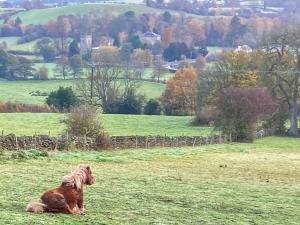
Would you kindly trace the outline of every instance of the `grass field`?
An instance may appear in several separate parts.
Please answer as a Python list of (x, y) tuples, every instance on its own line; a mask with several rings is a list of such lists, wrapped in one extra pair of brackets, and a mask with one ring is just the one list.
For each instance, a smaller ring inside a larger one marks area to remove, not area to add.
[[(14, 81), (0, 80), (0, 101), (6, 101), (27, 103), (40, 104), (44, 104), (46, 98), (42, 96), (32, 96), (31, 92), (35, 92), (37, 91), (49, 93), (54, 90), (58, 89), (59, 86), (69, 87), (70, 86), (75, 88), (76, 84), (74, 80), (60, 80), (38, 81)], [(137, 89), (139, 93), (145, 95), (146, 98), (155, 98), (159, 97), (162, 93), (164, 89), (164, 84), (160, 84), (151, 82), (141, 82), (141, 86)]]
[(48, 69), (48, 78), (50, 79), (55, 78), (55, 72), (56, 64), (54, 63), (35, 63), (33, 67), (38, 71), (40, 69), (38, 68), (45, 67)]
[(37, 41), (37, 40), (30, 42), (22, 44), (18, 44), (17, 41), (21, 38), (19, 37), (0, 37), (0, 42), (6, 42), (7, 44), (7, 50), (11, 50), (28, 51), (32, 52), (34, 51), (34, 47)]
[[(166, 148), (147, 150), (131, 150), (104, 152), (52, 152), (49, 158), (29, 159), (25, 161), (12, 160), (4, 161), (8, 153), (4, 154), (0, 168), (0, 188), (1, 192), (0, 205), (0, 224), (43, 224), (52, 225), (62, 224), (66, 225), (115, 224), (182, 224), (186, 225), (205, 224), (243, 225), (247, 224), (266, 225), (286, 224), (293, 225), (299, 224), (300, 218), (300, 143), (298, 139), (278, 138), (268, 138), (257, 141), (253, 144), (231, 144), (204, 146), (195, 148)], [(40, 214), (33, 214), (24, 212), (24, 208), (29, 201), (39, 198), (43, 192), (60, 184), (61, 177), (69, 172), (75, 166), (82, 163), (90, 164), (97, 179), (95, 185), (84, 188), (86, 215)], [(33, 152), (27, 155), (37, 155)]]
[[(193, 117), (156, 116), (136, 115), (104, 115), (106, 114), (100, 116), (100, 118), (106, 131), (111, 135), (166, 135), (177, 136), (182, 135), (197, 136), (201, 135), (206, 136), (212, 133), (214, 129), (207, 127), (194, 127), (189, 125)], [(4, 130), (4, 134), (14, 133), (20, 135), (47, 134), (56, 135), (61, 134), (65, 128), (61, 121), (65, 118), (63, 114), (59, 114), (29, 113), (0, 113), (0, 130)]]
[[(153, 78), (153, 74), (154, 70), (151, 68), (146, 68), (144, 71), (143, 78), (149, 79)], [(169, 72), (170, 71), (162, 71), (161, 74), (160, 80), (166, 81), (167, 80), (171, 78), (174, 74)], [(157, 77), (154, 78), (157, 79)]]
[[(116, 15), (124, 13), (128, 11), (133, 11), (138, 14), (149, 13), (163, 13), (166, 11), (163, 9), (159, 9), (151, 8), (141, 4), (125, 4), (97, 3), (92, 4), (84, 4), (72, 5), (60, 7), (56, 7), (44, 9), (39, 9), (21, 12), (17, 13), (14, 17), (19, 16), (25, 24), (45, 24), (51, 20), (56, 20), (57, 17), (64, 15), (84, 15), (96, 11), (100, 14), (110, 13)], [(179, 16), (180, 12), (172, 10), (167, 10), (171, 13)], [(185, 14), (188, 16), (201, 17), (191, 14)], [(202, 17), (206, 19), (212, 19), (209, 17)]]

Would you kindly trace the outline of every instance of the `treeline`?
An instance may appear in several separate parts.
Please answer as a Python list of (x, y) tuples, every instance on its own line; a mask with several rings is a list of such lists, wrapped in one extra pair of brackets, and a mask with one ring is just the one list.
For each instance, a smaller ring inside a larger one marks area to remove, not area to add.
[(204, 20), (200, 18), (183, 16), (185, 15), (177, 16), (173, 15), (167, 11), (162, 14), (144, 14), (136, 15), (133, 11), (129, 11), (121, 15), (115, 16), (106, 12), (101, 14), (93, 12), (88, 15), (79, 16), (77, 15), (61, 16), (56, 21), (50, 21), (45, 25), (27, 25), (26, 27), (18, 17), (15, 21), (8, 17), (0, 27), (1, 32), (0, 36), (22, 36), (20, 43), (31, 41), (41, 37), (48, 37), (64, 39), (68, 37), (79, 40), (82, 34), (93, 34), (93, 45), (98, 46), (101, 42), (102, 36), (111, 37), (114, 41), (115, 45), (125, 42), (132, 42), (136, 35), (151, 31), (162, 36), (162, 40), (161, 45), (155, 48), (159, 50), (166, 47), (175, 42), (184, 43), (189, 47), (210, 45), (217, 46), (236, 46), (242, 44), (247, 44), (255, 47), (261, 39), (272, 27), (276, 23), (276, 19), (254, 16), (248, 19), (244, 19), (237, 17), (222, 17), (224, 18), (215, 17), (211, 20)]
[[(145, 0), (146, 6), (153, 7), (162, 9), (166, 9), (179, 10), (187, 13), (191, 13), (199, 15), (208, 16), (214, 16), (216, 12), (215, 9), (219, 7), (224, 7), (231, 8), (232, 12), (236, 12), (232, 8), (236, 8), (242, 6), (241, 3), (246, 1), (238, 0), (229, 0), (223, 1), (223, 4), (221, 6), (216, 3), (218, 2), (214, 0), (210, 1), (200, 1), (178, 0), (172, 0), (168, 1), (162, 0)], [(300, 0), (284, 0), (286, 1), (278, 0), (264, 0), (262, 1), (253, 1), (253, 8), (259, 6), (266, 8), (269, 7), (280, 7), (285, 9), (285, 12), (292, 12), (300, 8)], [(224, 11), (224, 15), (228, 15), (228, 10), (226, 14)], [(250, 11), (249, 11), (250, 14), (255, 13)], [(213, 10), (209, 9), (213, 8)]]

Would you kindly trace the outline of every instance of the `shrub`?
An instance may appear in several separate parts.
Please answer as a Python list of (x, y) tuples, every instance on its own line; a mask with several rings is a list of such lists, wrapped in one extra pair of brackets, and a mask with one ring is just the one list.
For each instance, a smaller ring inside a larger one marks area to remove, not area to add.
[(96, 137), (103, 132), (103, 128), (101, 125), (97, 112), (96, 108), (92, 106), (86, 105), (82, 105), (84, 106), (79, 106), (72, 108), (66, 120), (64, 121), (67, 127), (67, 132), (72, 136), (79, 136)]
[(194, 115), (196, 107), (197, 93), (198, 83), (197, 74), (194, 68), (190, 67), (191, 68), (185, 68), (177, 70), (176, 74), (171, 79), (167, 81), (166, 88), (162, 95), (160, 99), (162, 104), (164, 108), (165, 114), (170, 115)]
[(106, 113), (119, 114), (141, 114), (142, 112), (144, 100), (144, 97), (141, 95), (137, 95), (134, 89), (130, 88), (125, 92), (124, 96), (118, 98), (112, 102), (111, 103), (109, 109)]
[(38, 72), (38, 76), (39, 80), (48, 80), (48, 69), (44, 66), (43, 66), (39, 68)]
[(262, 116), (274, 112), (276, 108), (276, 106), (271, 96), (266, 89), (260, 88), (229, 88), (224, 90), (220, 95), (217, 102), (217, 106), (216, 127), (226, 134), (231, 134), (235, 141), (251, 142), (255, 139), (256, 125), (261, 117)]
[(4, 102), (0, 102), (0, 113), (6, 113), (21, 112), (46, 113), (55, 112), (55, 110), (51, 108), (47, 105), (38, 105), (30, 104), (18, 103)]
[(54, 107), (60, 111), (68, 110), (77, 104), (78, 100), (73, 91), (71, 87), (65, 87), (67, 88), (62, 87), (58, 87), (60, 88), (56, 91), (52, 91), (46, 99), (46, 104), (50, 106), (50, 107)]
[(24, 150), (20, 151), (14, 151), (11, 155), (11, 159), (18, 161), (25, 161), (31, 159), (47, 158), (49, 157), (49, 153), (45, 151), (41, 151), (35, 150), (23, 151)]
[(192, 125), (197, 126), (211, 126), (213, 125), (216, 118), (215, 111), (215, 109), (209, 107), (204, 109), (199, 112), (197, 112), (195, 117), (194, 118), (192, 122)]
[(146, 104), (144, 108), (144, 114), (149, 115), (160, 115), (162, 110), (161, 105), (160, 107), (160, 102), (158, 100), (154, 99), (150, 99)]

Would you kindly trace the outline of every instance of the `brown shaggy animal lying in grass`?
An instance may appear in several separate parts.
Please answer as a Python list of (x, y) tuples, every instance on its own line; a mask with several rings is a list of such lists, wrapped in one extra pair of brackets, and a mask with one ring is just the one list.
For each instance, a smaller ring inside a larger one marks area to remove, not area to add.
[(83, 184), (91, 185), (95, 182), (95, 178), (92, 176), (92, 172), (89, 166), (80, 165), (70, 174), (64, 177), (61, 184), (58, 188), (49, 190), (43, 194), (40, 200), (29, 203), (26, 208), (26, 211), (31, 212), (56, 212), (70, 214), (80, 214), (84, 212), (83, 201)]

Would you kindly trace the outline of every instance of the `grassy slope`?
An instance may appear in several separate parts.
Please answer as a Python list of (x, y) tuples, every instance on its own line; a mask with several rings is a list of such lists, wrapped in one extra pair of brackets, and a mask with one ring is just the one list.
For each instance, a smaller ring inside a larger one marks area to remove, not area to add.
[[(75, 87), (75, 81), (69, 80), (61, 80), (39, 81), (12, 81), (0, 80), (0, 101), (7, 101), (28, 103), (41, 104), (45, 103), (45, 97), (35, 96), (31, 96), (30, 92), (36, 91), (40, 91), (49, 93), (53, 90), (55, 90), (60, 86), (68, 86)], [(141, 86), (139, 88), (139, 93), (144, 94), (148, 98), (155, 98), (160, 96), (164, 89), (164, 85), (156, 83), (148, 82), (141, 82)]]
[[(130, 10), (134, 11), (139, 14), (156, 12), (157, 13), (163, 13), (165, 10), (155, 9), (151, 8), (144, 5), (132, 4), (101, 4), (87, 4), (75, 5), (53, 8), (35, 10), (31, 10), (26, 12), (21, 12), (17, 14), (22, 20), (26, 24), (46, 24), (50, 20), (56, 20), (56, 18), (62, 15), (83, 15), (93, 11), (99, 11), (99, 13), (109, 13), (120, 14)], [(179, 14), (178, 13), (171, 10), (172, 14), (173, 13)]]
[[(103, 125), (106, 131), (111, 135), (171, 135), (175, 136), (182, 135), (207, 135), (212, 132), (212, 128), (200, 127), (190, 127), (191, 117), (182, 117), (160, 116), (130, 115), (101, 115), (100, 117), (103, 122)], [(64, 118), (63, 114), (21, 113), (0, 113), (0, 130), (4, 130), (5, 134), (14, 133), (21, 135), (48, 134), (50, 130), (52, 135), (57, 135), (63, 132), (64, 126), (61, 122)]]
[[(252, 144), (214, 145), (194, 148), (142, 150), (136, 151), (131, 150), (106, 152), (61, 152), (52, 154), (49, 159), (30, 160), (25, 162), (10, 161), (0, 164), (0, 188), (1, 192), (0, 205), (0, 224), (63, 224), (67, 225), (100, 224), (222, 224), (230, 225), (249, 224), (299, 224), (300, 218), (300, 202), (299, 198), (300, 186), (300, 143), (298, 139), (278, 138), (267, 138)], [(76, 165), (82, 163), (89, 163), (92, 167), (97, 180), (94, 185), (85, 189), (85, 199), (86, 215), (34, 214), (24, 212), (25, 205), (33, 199), (38, 199), (44, 191), (58, 185), (62, 176), (68, 173)], [(227, 165), (226, 169), (219, 165)]]
[[(84, 15), (96, 11), (103, 14), (107, 13), (111, 13), (117, 15), (124, 13), (128, 11), (133, 11), (138, 14), (149, 13), (154, 13), (161, 14), (165, 12), (165, 9), (160, 9), (148, 7), (146, 5), (138, 4), (126, 4), (104, 3), (96, 3), (92, 4), (82, 4), (51, 8), (26, 11), (17, 13), (14, 17), (19, 16), (25, 24), (45, 24), (49, 21), (58, 19), (56, 18), (63, 15)], [(204, 16), (200, 16), (193, 14), (183, 13), (187, 16), (197, 17), (202, 19), (209, 20), (217, 18), (222, 18), (219, 16), (214, 17)], [(168, 10), (171, 14), (176, 15), (182, 14), (180, 13), (182, 12), (173, 10)]]
[(35, 43), (36, 45), (37, 40), (30, 42), (22, 44), (18, 44), (17, 41), (21, 38), (19, 37), (0, 37), (0, 42), (4, 42), (4, 40), (7, 44), (7, 50), (16, 50), (27, 51), (31, 51), (31, 53), (34, 49)]

